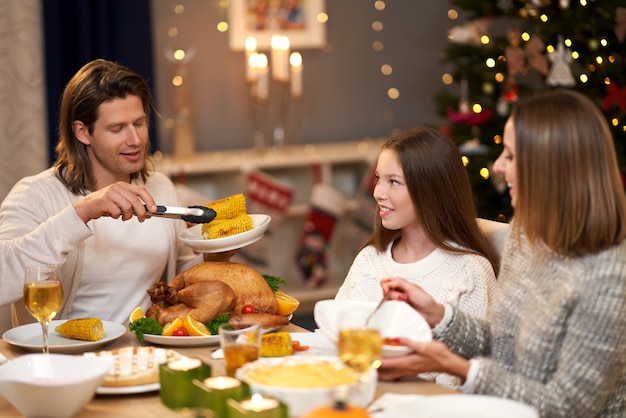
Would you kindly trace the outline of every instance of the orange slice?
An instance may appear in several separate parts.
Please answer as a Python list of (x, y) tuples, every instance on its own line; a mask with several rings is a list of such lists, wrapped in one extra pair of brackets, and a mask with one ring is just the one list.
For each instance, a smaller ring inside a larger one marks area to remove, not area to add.
[(298, 307), (300, 303), (297, 299), (291, 296), (286, 294), (280, 290), (275, 293), (275, 297), (277, 302), (277, 315), (287, 316), (293, 313)]
[(129, 322), (133, 322), (145, 317), (145, 314), (143, 310), (140, 306), (137, 306), (132, 312), (129, 317)]
[(187, 330), (190, 336), (210, 336), (211, 334), (204, 324), (188, 315), (184, 319), (183, 323), (183, 327)]
[(179, 328), (179, 327), (183, 326), (183, 320), (180, 318), (175, 318), (177, 319), (167, 324), (163, 327), (162, 335), (165, 336), (172, 336), (175, 329)]

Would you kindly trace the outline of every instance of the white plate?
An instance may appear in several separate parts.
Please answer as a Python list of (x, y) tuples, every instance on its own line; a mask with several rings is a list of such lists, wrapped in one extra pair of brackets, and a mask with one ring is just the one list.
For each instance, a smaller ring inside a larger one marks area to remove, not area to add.
[(101, 386), (97, 388), (96, 393), (103, 395), (118, 395), (129, 394), (144, 393), (156, 391), (160, 390), (160, 383), (156, 382), (156, 383), (141, 385), (122, 387), (105, 387)]
[(267, 229), (271, 220), (270, 215), (260, 214), (250, 214), (253, 225), (253, 229), (242, 233), (227, 237), (211, 239), (204, 239), (202, 232), (202, 224), (196, 225), (183, 231), (178, 235), (181, 241), (199, 253), (211, 253), (228, 251), (241, 248), (251, 244), (259, 240)]
[(420, 416), (436, 418), (500, 418), (504, 417), (511, 418), (539, 418), (539, 415), (535, 409), (525, 404), (507, 399), (490, 396), (478, 395), (439, 395), (435, 396), (427, 396), (406, 402), (401, 402), (388, 408), (379, 416), (383, 418), (413, 418), (416, 410), (420, 412)]
[(186, 347), (205, 346), (219, 344), (219, 335), (203, 336), (167, 336), (148, 334), (143, 333), (144, 339), (147, 342), (165, 346), (182, 347)]
[[(307, 332), (291, 332), (290, 335), (293, 341), (299, 341), (301, 346), (308, 346), (308, 350), (298, 351), (294, 351), (293, 355), (297, 356), (304, 355), (331, 356), (337, 356), (337, 351), (334, 343), (327, 338), (326, 336), (319, 332), (315, 333)], [(222, 349), (217, 349), (212, 353), (212, 358), (217, 359), (223, 359), (223, 353)]]
[(337, 352), (335, 344), (322, 333), (320, 332), (292, 332), (290, 334), (293, 340), (299, 341), (301, 346), (308, 346), (310, 349), (303, 351), (294, 351), (293, 355), (311, 355), (332, 356), (336, 356)]
[[(54, 331), (55, 327), (67, 321), (65, 320), (52, 320), (49, 326), (49, 351), (55, 353), (78, 353), (91, 350), (99, 347), (122, 336), (126, 331), (125, 326), (114, 322), (102, 321), (104, 326), (105, 334), (103, 338), (98, 341), (90, 341), (76, 340), (63, 337)], [(10, 329), (3, 334), (2, 338), (10, 344), (33, 351), (38, 351), (42, 350), (43, 346), (41, 326), (39, 323), (32, 323)]]

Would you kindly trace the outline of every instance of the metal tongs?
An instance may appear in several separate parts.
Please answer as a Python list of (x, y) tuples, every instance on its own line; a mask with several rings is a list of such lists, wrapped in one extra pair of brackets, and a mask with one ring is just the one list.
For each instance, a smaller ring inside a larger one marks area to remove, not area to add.
[(157, 205), (157, 211), (155, 212), (148, 211), (146, 206), (147, 215), (154, 216), (177, 219), (181, 219), (190, 223), (210, 223), (217, 215), (214, 209), (203, 206), (197, 206), (181, 207)]

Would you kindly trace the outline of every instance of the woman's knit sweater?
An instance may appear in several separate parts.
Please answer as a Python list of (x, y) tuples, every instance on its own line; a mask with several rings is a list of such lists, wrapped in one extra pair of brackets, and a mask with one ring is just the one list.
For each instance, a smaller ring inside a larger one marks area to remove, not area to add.
[(626, 242), (596, 254), (577, 258), (567, 258), (549, 251), (544, 245), (530, 246), (523, 235), (518, 239), (517, 234), (511, 233), (506, 242), (494, 302), (487, 321), (477, 319), (454, 308), (451, 321), (444, 327), (435, 327), (435, 337), (445, 342), (454, 351), (467, 358), (473, 358), (469, 378), (461, 388), (464, 392), (499, 396), (517, 400), (535, 406), (542, 417), (584, 418), (599, 417), (626, 417)]

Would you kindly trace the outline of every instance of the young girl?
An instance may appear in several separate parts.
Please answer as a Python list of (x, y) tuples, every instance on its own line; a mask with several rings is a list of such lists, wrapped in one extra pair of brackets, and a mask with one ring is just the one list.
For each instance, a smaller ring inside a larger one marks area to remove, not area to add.
[[(447, 302), (475, 315), (482, 316), (486, 314), (495, 286), (495, 273), (498, 269), (498, 256), (479, 228), (469, 179), (456, 145), (441, 132), (428, 128), (417, 128), (391, 138), (382, 147), (376, 167), (377, 182), (373, 194), (378, 206), (375, 218), (373, 233), (356, 256), (344, 282), (335, 298), (364, 301), (378, 301), (383, 297), (380, 279), (391, 277), (402, 277), (422, 287), (439, 302)], [(437, 383), (450, 384), (449, 380), (441, 378)]]

